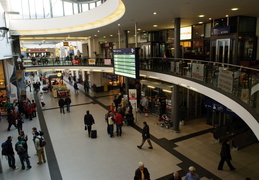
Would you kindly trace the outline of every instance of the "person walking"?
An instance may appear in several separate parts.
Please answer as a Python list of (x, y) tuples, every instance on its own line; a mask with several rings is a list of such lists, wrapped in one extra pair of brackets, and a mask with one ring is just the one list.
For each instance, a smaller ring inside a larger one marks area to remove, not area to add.
[(137, 170), (136, 168), (134, 179), (135, 180), (150, 180), (150, 175), (148, 170), (145, 166), (144, 168), (144, 164), (143, 162), (139, 162), (138, 165), (139, 166)]
[(64, 107), (65, 103), (64, 99), (60, 97), (60, 100), (59, 98), (58, 104), (60, 108), (60, 113), (62, 113), (62, 111), (64, 115), (65, 113)]
[(21, 130), (22, 132), (22, 126), (24, 122), (22, 116), (19, 114), (18, 113), (16, 120), (16, 126), (18, 130), (18, 133), (19, 135)]
[(75, 80), (74, 84), (75, 94), (78, 94), (79, 92), (79, 90), (77, 82)]
[(116, 113), (115, 118), (116, 128), (117, 136), (121, 136), (122, 132), (123, 118), (122, 114), (120, 113)]
[(148, 108), (148, 100), (146, 96), (145, 96), (141, 99), (140, 103), (141, 107), (140, 105), (141, 109), (139, 110), (142, 112), (147, 112), (144, 110)]
[(200, 178), (198, 174), (197, 175), (195, 167), (191, 166), (189, 168), (189, 172), (186, 174), (185, 179), (186, 180), (200, 180)]
[(179, 174), (178, 172), (175, 172), (173, 173), (171, 178), (168, 179), (170, 180), (182, 180), (182, 179)]
[(114, 122), (115, 124), (114, 114), (111, 112), (110, 111), (108, 118), (108, 123), (107, 121), (108, 125), (108, 131), (111, 138), (114, 136)]
[(43, 108), (45, 105), (43, 93), (40, 93), (40, 101)]
[(149, 127), (145, 121), (144, 120), (143, 125), (144, 126), (142, 132), (142, 136), (143, 140), (142, 138), (142, 144), (138, 146), (136, 146), (140, 149), (141, 149), (146, 140), (147, 140), (147, 141), (149, 145), (148, 149), (149, 147), (149, 149), (153, 149), (153, 148), (152, 144), (150, 140), (150, 136)]
[(89, 112), (89, 110), (87, 110), (85, 115), (84, 118), (84, 124), (87, 125), (88, 133), (89, 138), (91, 135), (92, 125), (95, 124), (94, 118), (93, 117)]
[(229, 140), (225, 140), (222, 145), (220, 156), (221, 156), (221, 159), (218, 166), (218, 170), (223, 170), (223, 166), (225, 161), (226, 161), (231, 171), (235, 170), (234, 166), (232, 165), (230, 161), (232, 160), (232, 158), (230, 152), (230, 142)]
[(44, 139), (42, 135), (41, 137), (40, 134), (38, 131), (35, 131), (35, 142), (34, 140), (36, 150), (37, 152), (38, 159), (38, 163), (36, 164), (40, 164), (38, 165), (42, 164), (42, 160), (45, 164), (46, 162), (46, 160), (44, 150), (44, 146), (43, 148), (40, 144), (41, 139)]
[(10, 131), (11, 126), (14, 125), (15, 127), (16, 128), (17, 128), (16, 124), (16, 120), (13, 110), (10, 110), (10, 111), (7, 117), (8, 122), (9, 126), (8, 124), (8, 129), (6, 130)]
[(25, 168), (24, 161), (26, 162), (27, 168), (27, 169), (31, 169), (31, 167), (28, 154), (28, 147), (26, 142), (22, 140), (22, 138), (20, 135), (18, 138), (18, 142), (16, 143), (15, 148), (16, 151), (19, 156), (22, 167), (22, 170), (26, 169)]
[(68, 95), (65, 99), (65, 103), (67, 108), (67, 112), (70, 112), (70, 108), (71, 100), (69, 96)]
[(5, 149), (7, 158), (8, 160), (9, 167), (13, 170), (16, 170), (20, 168), (16, 167), (15, 162), (15, 155), (12, 144), (12, 137), (10, 136), (9, 135), (6, 142), (5, 140), (4, 146), (2, 143), (2, 148)]

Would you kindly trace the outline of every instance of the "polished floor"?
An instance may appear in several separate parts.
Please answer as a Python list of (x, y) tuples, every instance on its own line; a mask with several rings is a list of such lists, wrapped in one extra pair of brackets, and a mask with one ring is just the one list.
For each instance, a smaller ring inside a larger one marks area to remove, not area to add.
[[(259, 144), (254, 144), (248, 147), (238, 150), (232, 150), (233, 164), (237, 169), (231, 172), (225, 163), (223, 172), (217, 170), (218, 163), (220, 159), (219, 154), (221, 145), (216, 142), (212, 135), (211, 130), (212, 127), (206, 124), (206, 120), (202, 118), (186, 121), (184, 126), (180, 126), (180, 132), (176, 133), (171, 130), (157, 125), (157, 117), (152, 115), (145, 117), (144, 114), (135, 113), (136, 121), (136, 126), (123, 126), (123, 132), (121, 137), (110, 138), (107, 133), (104, 118), (105, 113), (113, 98), (113, 95), (119, 93), (116, 90), (99, 93), (90, 92), (89, 94), (84, 94), (82, 85), (79, 85), (80, 90), (79, 94), (75, 94), (72, 86), (68, 85), (71, 89), (71, 99), (72, 101), (70, 113), (60, 114), (58, 106), (58, 98), (53, 98), (50, 92), (44, 94), (46, 107), (42, 109), (39, 106), (37, 117), (30, 121), (26, 119), (23, 128), (26, 133), (29, 137), (29, 142), (28, 140), (30, 159), (33, 168), (29, 170), (22, 170), (20, 169), (13, 171), (9, 169), (8, 163), (4, 157), (1, 158), (2, 172), (0, 175), (0, 180), (13, 180), (17, 179), (22, 180), (57, 180), (61, 179), (68, 180), (128, 180), (133, 179), (134, 173), (139, 161), (143, 161), (150, 173), (152, 179), (167, 180), (172, 172), (178, 171), (183, 178), (188, 170), (188, 166), (195, 166), (200, 177), (204, 180), (212, 178), (215, 180), (242, 180), (249, 176), (253, 180), (259, 180)], [(32, 140), (31, 129), (33, 126), (44, 131), (47, 142), (46, 150), (47, 160), (47, 164), (37, 165), (37, 158)], [(94, 117), (96, 124), (92, 127), (98, 131), (97, 139), (90, 139), (84, 129), (83, 117), (87, 109)], [(148, 144), (145, 144), (141, 150), (136, 147), (141, 141), (141, 130), (143, 120), (149, 124), (152, 137), (153, 150), (148, 149)], [(7, 131), (7, 122), (5, 116), (0, 123), (0, 141), (4, 142), (9, 135), (14, 137), (13, 144), (16, 143), (18, 132), (13, 126), (11, 131)], [(31, 99), (37, 99), (36, 95), (27, 88), (27, 96)], [(16, 154), (16, 166), (21, 167), (20, 162)]]

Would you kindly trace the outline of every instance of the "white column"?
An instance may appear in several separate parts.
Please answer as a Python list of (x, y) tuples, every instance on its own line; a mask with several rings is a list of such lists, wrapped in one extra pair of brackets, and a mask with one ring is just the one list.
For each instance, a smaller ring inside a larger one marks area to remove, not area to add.
[(82, 81), (85, 81), (85, 71), (82, 71)]

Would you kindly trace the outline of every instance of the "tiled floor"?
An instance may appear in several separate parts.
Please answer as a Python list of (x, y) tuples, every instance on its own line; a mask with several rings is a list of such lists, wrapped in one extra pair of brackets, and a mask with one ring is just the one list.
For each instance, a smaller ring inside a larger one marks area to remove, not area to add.
[[(35, 155), (35, 149), (31, 140), (28, 141), (30, 158), (33, 168), (30, 170), (21, 170), (11, 171), (5, 158), (1, 158), (3, 172), (0, 176), (0, 180), (4, 179), (9, 180), (17, 179), (22, 180), (48, 180), (52, 177), (51, 173), (60, 170), (62, 179), (67, 180), (128, 180), (133, 179), (134, 173), (139, 161), (143, 161), (149, 170), (151, 175), (151, 179), (168, 179), (168, 175), (174, 171), (179, 171), (184, 178), (189, 166), (193, 165), (197, 167), (197, 172), (203, 180), (210, 178), (228, 180), (242, 180), (248, 176), (255, 180), (259, 180), (259, 173), (256, 168), (259, 167), (259, 143), (237, 151), (232, 150), (233, 164), (237, 170), (233, 172), (228, 170), (226, 163), (223, 171), (218, 171), (217, 167), (219, 160), (220, 144), (216, 143), (210, 131), (211, 126), (207, 125), (204, 118), (186, 121), (185, 125), (180, 127), (180, 132), (176, 133), (171, 130), (157, 125), (156, 117), (151, 115), (147, 118), (142, 114), (136, 114), (137, 118), (137, 127), (123, 126), (123, 132), (122, 137), (111, 138), (107, 135), (104, 115), (107, 111), (104, 107), (110, 105), (114, 94), (118, 93), (116, 90), (102, 93), (91, 93), (87, 96), (81, 91), (76, 95), (71, 87), (71, 113), (60, 114), (57, 103), (58, 99), (52, 97), (50, 93), (44, 93), (46, 106), (43, 110), (43, 114), (47, 128), (47, 133), (51, 139), (46, 148), (47, 153), (52, 143), (58, 166), (50, 169), (54, 160), (47, 155), (48, 159), (48, 163), (39, 166)], [(97, 129), (98, 133), (97, 139), (89, 139), (84, 129), (83, 117), (87, 109), (94, 117), (96, 123), (92, 128)], [(141, 131), (143, 121), (147, 121), (150, 127), (154, 149), (151, 151), (146, 143), (140, 151), (136, 146), (141, 142)], [(10, 132), (6, 131), (7, 127), (7, 122), (4, 118), (0, 123), (0, 141), (3, 142), (10, 135), (14, 137), (14, 142), (16, 144), (17, 130), (13, 128)], [(30, 140), (32, 137), (31, 132), (31, 128), (35, 126), (41, 129), (38, 116), (33, 121), (25, 120), (24, 129)], [(27, 96), (31, 99), (35, 99), (33, 92), (27, 92)], [(16, 163), (19, 168), (21, 163), (16, 155)], [(79, 89), (83, 90), (82, 85)]]

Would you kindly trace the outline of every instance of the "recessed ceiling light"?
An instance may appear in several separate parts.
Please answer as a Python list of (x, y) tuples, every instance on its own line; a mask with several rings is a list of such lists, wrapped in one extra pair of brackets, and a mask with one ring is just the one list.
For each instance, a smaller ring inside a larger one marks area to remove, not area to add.
[(157, 13), (158, 12), (153, 12), (153, 15), (156, 15)]
[(98, 35), (93, 35), (96, 36)]
[(231, 10), (233, 11), (237, 11), (239, 9), (237, 8), (232, 8)]
[(114, 35), (109, 35), (112, 37)]
[(96, 31), (99, 32), (100, 32), (100, 30)]
[(129, 33), (130, 33), (130, 31), (126, 31)]
[(226, 17), (229, 17), (227, 14)]
[(106, 38), (106, 36), (103, 36), (103, 38)]
[(141, 28), (137, 29), (139, 31), (142, 29), (139, 29)]
[(157, 27), (159, 25), (153, 25), (153, 27)]
[(212, 20), (212, 18), (209, 18), (209, 20)]
[(120, 26), (120, 24), (117, 25)]
[(198, 15), (198, 17), (205, 17), (205, 15)]
[(202, 24), (204, 22), (199, 22), (199, 24)]

